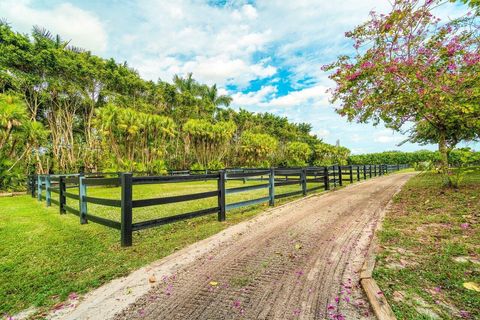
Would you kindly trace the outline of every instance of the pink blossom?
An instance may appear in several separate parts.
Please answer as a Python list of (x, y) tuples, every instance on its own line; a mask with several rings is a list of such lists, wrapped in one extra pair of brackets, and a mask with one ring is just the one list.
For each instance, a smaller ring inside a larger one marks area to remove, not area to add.
[(74, 300), (78, 299), (78, 294), (74, 292), (70, 293), (68, 297), (70, 300)]
[(233, 307), (238, 309), (239, 307), (240, 309), (241, 302), (239, 300), (235, 300), (233, 303)]
[(347, 76), (346, 78), (347, 80), (352, 81), (358, 78), (361, 74), (361, 72), (359, 71), (358, 71), (354, 72), (354, 73)]
[(387, 67), (386, 70), (387, 72), (392, 73), (393, 73), (398, 71), (398, 67), (395, 65), (391, 65)]
[(371, 61), (368, 61), (364, 62), (361, 66), (361, 68), (366, 69), (370, 68), (374, 66), (374, 62), (373, 64)]
[(457, 68), (457, 66), (453, 63), (452, 63), (448, 65), (448, 70), (451, 71), (455, 71)]

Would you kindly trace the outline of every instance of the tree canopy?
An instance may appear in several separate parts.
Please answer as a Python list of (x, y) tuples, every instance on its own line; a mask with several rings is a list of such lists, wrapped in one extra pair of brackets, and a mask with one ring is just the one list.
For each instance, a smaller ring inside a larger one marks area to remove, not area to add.
[[(171, 82), (160, 80), (155, 82), (142, 79), (138, 73), (127, 64), (93, 55), (89, 51), (71, 46), (68, 42), (40, 27), (34, 27), (31, 35), (15, 32), (7, 23), (1, 22), (0, 30), (0, 189), (15, 187), (29, 173), (64, 173), (84, 171), (139, 171), (161, 173), (168, 169), (205, 168), (219, 168), (231, 166), (281, 166), (301, 158), (301, 164), (314, 164), (314, 150), (318, 144), (328, 145), (311, 133), (311, 125), (306, 123), (293, 123), (286, 118), (269, 113), (255, 113), (242, 109), (237, 111), (229, 107), (232, 101), (230, 96), (220, 94), (216, 85), (209, 86), (196, 81), (192, 74), (175, 75)], [(293, 146), (302, 146), (301, 154), (292, 151)], [(337, 147), (330, 146), (329, 152), (335, 153)]]
[(362, 122), (372, 121), (375, 125), (383, 121), (388, 127), (408, 133), (410, 141), (424, 143), (438, 143), (444, 172), (448, 164), (448, 154), (460, 141), (480, 139), (480, 44), (478, 16), (470, 14), (452, 21), (442, 21), (433, 15), (432, 11), (435, 6), (441, 5), (440, 1), (404, 0), (395, 0), (391, 12), (385, 15), (371, 12), (369, 21), (346, 33), (347, 37), (353, 40), (356, 53), (353, 57), (342, 56), (324, 69), (332, 71), (331, 77), (337, 85), (332, 91), (333, 101), (341, 102), (337, 112), (351, 120)]

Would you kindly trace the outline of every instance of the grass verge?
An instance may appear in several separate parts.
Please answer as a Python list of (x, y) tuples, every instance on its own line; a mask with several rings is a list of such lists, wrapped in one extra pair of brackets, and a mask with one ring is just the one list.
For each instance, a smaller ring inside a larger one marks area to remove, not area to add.
[(472, 288), (480, 283), (480, 168), (475, 168), (465, 179), (459, 190), (442, 188), (440, 175), (431, 173), (421, 174), (411, 179), (394, 199), (393, 204), (383, 223), (383, 228), (378, 235), (381, 248), (373, 275), (380, 287), (384, 292), (398, 319), (480, 319), (480, 293)]

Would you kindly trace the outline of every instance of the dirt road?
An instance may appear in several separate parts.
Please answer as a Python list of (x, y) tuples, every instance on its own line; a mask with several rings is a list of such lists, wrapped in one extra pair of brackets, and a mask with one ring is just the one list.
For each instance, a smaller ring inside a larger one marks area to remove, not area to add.
[(116, 315), (117, 319), (317, 319), (355, 319), (374, 318), (358, 284), (358, 274), (374, 230), (385, 207), (393, 195), (412, 175), (403, 173), (380, 177), (323, 195), (309, 198), (277, 208), (270, 218), (251, 225), (246, 231), (235, 236), (175, 273), (159, 279), (159, 284), (124, 311)]

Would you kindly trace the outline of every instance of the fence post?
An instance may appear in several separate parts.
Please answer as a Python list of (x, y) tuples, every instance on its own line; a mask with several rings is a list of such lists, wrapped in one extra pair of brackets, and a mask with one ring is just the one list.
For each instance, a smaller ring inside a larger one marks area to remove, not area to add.
[(31, 189), (30, 190), (32, 199), (33, 198), (35, 198), (35, 192), (36, 182), (35, 184), (36, 179), (36, 175), (34, 174), (30, 176)]
[(270, 168), (269, 183), (269, 204), (270, 206), (274, 206), (275, 204), (275, 172), (274, 168)]
[(65, 209), (66, 199), (65, 193), (66, 191), (65, 176), (60, 176), (59, 179), (59, 208), (60, 214), (64, 214), (66, 213)]
[(377, 174), (377, 167), (378, 166), (374, 165), (374, 175), (376, 178)]
[(360, 181), (360, 168), (357, 164), (356, 168), (357, 172), (357, 181)]
[(80, 223), (82, 224), (86, 224), (87, 222), (87, 217), (86, 219), (87, 211), (87, 203), (85, 199), (87, 191), (86, 185), (85, 185), (83, 180), (85, 179), (85, 178), (82, 172), (78, 177), (79, 181), (79, 203)]
[(40, 201), (42, 200), (42, 179), (41, 175), (38, 175), (37, 178), (37, 200)]
[(336, 188), (337, 186), (337, 170), (335, 170), (335, 165), (332, 166), (333, 176), (333, 188)]
[(51, 184), (50, 175), (48, 175), (45, 177), (45, 181), (46, 199), (46, 206), (51, 206), (51, 192), (50, 187), (51, 189)]
[(341, 186), (343, 186), (342, 168), (339, 164), (337, 167), (338, 167), (339, 184)]
[(32, 191), (31, 189), (32, 195), (31, 193), (33, 199), (34, 198), (35, 198), (36, 187), (37, 177), (35, 174), (32, 176)]
[(303, 196), (306, 196), (307, 194), (307, 190), (306, 173), (306, 168), (302, 168), (301, 171), (301, 178), (302, 192)]
[(366, 165), (364, 165), (363, 168), (363, 177), (365, 181), (367, 177), (366, 176)]
[(350, 183), (353, 183), (353, 167), (351, 164), (349, 167), (349, 173)]
[(397, 171), (400, 171), (400, 164), (397, 163)]
[(370, 163), (369, 168), (369, 177), (372, 178), (372, 166)]
[(121, 185), (121, 246), (123, 247), (132, 246), (132, 177), (132, 173), (121, 173), (120, 179)]
[(225, 221), (226, 219), (226, 193), (225, 189), (226, 171), (224, 170), (220, 170), (219, 172), (218, 187), (219, 194), (218, 195), (218, 205), (219, 209), (218, 216), (218, 221)]
[(328, 168), (326, 165), (324, 168), (324, 186), (325, 190), (330, 190), (329, 181), (329, 175)]

